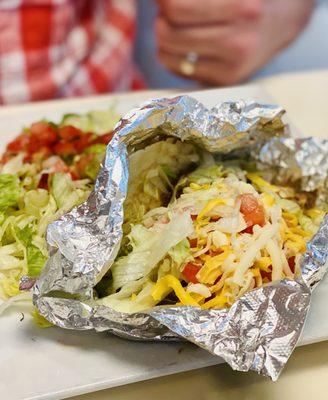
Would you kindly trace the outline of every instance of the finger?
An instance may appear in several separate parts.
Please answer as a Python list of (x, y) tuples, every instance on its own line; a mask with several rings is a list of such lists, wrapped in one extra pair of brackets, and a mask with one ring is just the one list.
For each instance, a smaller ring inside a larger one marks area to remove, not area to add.
[(222, 60), (214, 59), (200, 58), (195, 65), (195, 71), (191, 76), (187, 76), (181, 72), (181, 63), (184, 59), (183, 57), (159, 51), (158, 56), (159, 60), (170, 70), (176, 74), (186, 78), (200, 81), (204, 83), (208, 83), (216, 85), (223, 85), (221, 86), (232, 85), (241, 82), (246, 76), (244, 72), (241, 68), (233, 66)]
[(209, 58), (221, 58), (228, 61), (235, 62), (241, 62), (251, 54), (258, 45), (258, 36), (256, 32), (256, 24), (249, 25), (249, 24), (226, 25), (222, 24), (216, 26), (202, 27), (175, 27), (169, 24), (162, 18), (158, 18), (156, 25), (157, 43), (160, 50), (164, 52), (174, 54), (178, 56), (184, 56), (189, 52), (196, 52), (199, 56)]
[(232, 21), (237, 19), (256, 20), (262, 15), (262, 6), (263, 0), (208, 0), (204, 1), (198, 0), (158, 0), (160, 12), (167, 18), (170, 23), (183, 26), (190, 25), (207, 25), (212, 23)]

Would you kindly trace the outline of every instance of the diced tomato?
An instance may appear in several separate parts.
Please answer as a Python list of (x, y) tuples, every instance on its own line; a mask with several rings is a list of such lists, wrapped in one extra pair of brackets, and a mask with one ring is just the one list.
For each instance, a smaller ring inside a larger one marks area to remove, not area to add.
[(69, 172), (69, 168), (66, 164), (62, 159), (58, 157), (58, 158), (53, 166), (53, 171), (56, 172)]
[(191, 215), (191, 218), (194, 222), (197, 218), (197, 215)]
[[(270, 282), (272, 279), (272, 274), (271, 270), (270, 272), (265, 272), (267, 271), (260, 270), (260, 272), (262, 279), (263, 279), (267, 278)], [(273, 269), (271, 268), (273, 267), (269, 266), (270, 269)]]
[(221, 217), (219, 216), (213, 216), (210, 218), (210, 222), (214, 222), (218, 221)]
[(199, 282), (196, 276), (199, 271), (201, 268), (201, 266), (191, 263), (187, 263), (184, 268), (182, 272), (184, 276), (187, 280), (188, 282), (197, 283)]
[(191, 248), (197, 247), (197, 238), (191, 238), (193, 239), (188, 238), (189, 243)]
[(48, 189), (48, 182), (49, 174), (42, 174), (40, 180), (38, 184), (38, 188), (47, 189)]
[(87, 166), (91, 161), (92, 160), (94, 155), (92, 154), (84, 154), (86, 155), (82, 155), (80, 159), (75, 163), (75, 173), (81, 178), (85, 178), (86, 176), (85, 171)]
[(41, 153), (43, 157), (43, 159), (45, 159), (49, 157), (53, 154), (53, 152), (50, 147), (45, 146), (43, 147), (39, 150), (39, 153)]
[(75, 148), (73, 143), (61, 141), (54, 146), (54, 153), (61, 156), (67, 156), (77, 154), (76, 148)]
[(31, 125), (30, 132), (30, 142), (35, 142), (40, 146), (50, 146), (56, 143), (58, 139), (58, 135), (55, 127), (52, 125), (48, 123), (40, 121)]
[(74, 140), (73, 144), (77, 152), (77, 153), (81, 153), (88, 147), (93, 144), (94, 144), (94, 135), (91, 133), (83, 133), (78, 139)]
[(253, 225), (252, 225), (250, 226), (249, 226), (245, 229), (242, 231), (240, 232), (243, 233), (253, 234)]
[(69, 172), (69, 168), (63, 160), (58, 156), (53, 156), (43, 161), (42, 165), (43, 169), (48, 170), (49, 173), (64, 172)]
[(76, 171), (74, 171), (76, 170), (72, 168), (71, 167), (69, 172), (71, 176), (72, 180), (76, 180), (80, 179), (80, 178)]
[(13, 155), (11, 153), (7, 152), (5, 153), (4, 153), (1, 159), (1, 163), (4, 164), (8, 162), (12, 157)]
[(31, 163), (32, 161), (32, 156), (30, 154), (26, 153), (23, 159), (23, 162), (26, 163)]
[(96, 144), (105, 144), (107, 145), (111, 140), (113, 136), (113, 132), (109, 132), (109, 133), (99, 136), (95, 139), (93, 143)]
[(263, 207), (258, 201), (252, 194), (243, 194), (238, 197), (241, 201), (240, 211), (243, 215), (246, 222), (248, 226), (258, 225), (263, 226), (265, 223), (265, 216)]
[(291, 271), (294, 273), (295, 273), (295, 257), (293, 257), (295, 256), (291, 257), (288, 259), (288, 263)]
[(212, 257), (216, 256), (217, 255), (222, 254), (223, 250), (222, 252), (222, 249), (218, 249), (220, 248), (214, 250), (212, 249), (211, 249), (207, 252), (204, 254), (208, 254)]
[(33, 154), (31, 158), (33, 162), (36, 162), (44, 160), (50, 157), (53, 153), (51, 149), (49, 147), (43, 146), (38, 151)]
[(82, 131), (74, 126), (68, 125), (59, 128), (59, 137), (65, 141), (71, 141), (80, 137), (84, 135)]
[(34, 154), (35, 153), (39, 150), (42, 145), (36, 140), (33, 140), (32, 137), (28, 145), (27, 150), (30, 155)]
[(29, 134), (24, 133), (20, 135), (14, 140), (7, 145), (7, 149), (9, 152), (16, 153), (26, 150), (30, 140)]

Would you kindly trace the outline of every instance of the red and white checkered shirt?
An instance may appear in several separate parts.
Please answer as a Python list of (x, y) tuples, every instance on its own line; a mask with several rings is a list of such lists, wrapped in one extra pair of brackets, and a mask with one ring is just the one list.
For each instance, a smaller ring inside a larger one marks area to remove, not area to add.
[(5, 104), (64, 97), (80, 96), (98, 93), (129, 90), (143, 87), (143, 83), (134, 66), (132, 58), (135, 30), (136, 5), (134, 0), (0, 0), (0, 103)]

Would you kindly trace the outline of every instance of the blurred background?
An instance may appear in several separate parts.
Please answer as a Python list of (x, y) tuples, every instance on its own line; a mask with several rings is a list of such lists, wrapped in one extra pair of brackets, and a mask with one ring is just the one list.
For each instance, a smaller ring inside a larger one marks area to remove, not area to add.
[(0, 0), (0, 104), (10, 104), (57, 98), (83, 96), (95, 94), (153, 88), (219, 87), (240, 84), (260, 77), (287, 72), (328, 68), (328, 0), (211, 0), (207, 1), (191, 0), (55, 0)]
[[(307, 23), (292, 42), (272, 56), (262, 67), (262, 65), (245, 80), (250, 80), (260, 77), (270, 76), (281, 73), (289, 72), (308, 71), (318, 69), (323, 69), (328, 67), (328, 1), (323, 0), (313, 3), (313, 8)], [(197, 82), (184, 79), (173, 73), (158, 60), (157, 55), (156, 36), (153, 34), (156, 17), (159, 11), (157, 4), (152, 0), (138, 0), (138, 26), (136, 44), (134, 56), (137, 63), (145, 78), (148, 85), (153, 88), (187, 87), (200, 86)], [(284, 5), (281, 1), (281, 11), (284, 12)], [(305, 8), (304, 2), (299, 0), (300, 5)], [(186, 0), (192, 4), (194, 0)], [(272, 4), (277, 0), (269, 0)], [(242, 6), (243, 0), (239, 1)], [(310, 4), (311, 0), (306, 3)]]

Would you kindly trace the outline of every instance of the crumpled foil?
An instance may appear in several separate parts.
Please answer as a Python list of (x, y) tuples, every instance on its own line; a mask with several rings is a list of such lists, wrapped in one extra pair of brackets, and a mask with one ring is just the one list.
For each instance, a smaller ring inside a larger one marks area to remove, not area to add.
[(269, 172), (269, 178), (279, 183), (295, 184), (300, 191), (316, 191), (317, 203), (328, 200), (328, 140), (322, 140), (314, 138), (302, 138), (296, 139), (285, 137), (287, 138), (274, 138), (264, 145), (263, 145), (259, 152), (253, 151), (253, 158), (257, 160), (259, 169)]
[(294, 348), (301, 333), (309, 307), (311, 290), (321, 279), (326, 271), (328, 226), (327, 217), (317, 233), (309, 243), (301, 264), (302, 274), (296, 281), (284, 280), (256, 289), (245, 294), (229, 309), (203, 310), (191, 307), (156, 307), (143, 313), (125, 314), (96, 303), (93, 297), (93, 289), (110, 267), (118, 252), (122, 236), (123, 206), (127, 191), (129, 173), (128, 166), (128, 154), (149, 144), (168, 136), (195, 143), (212, 153), (253, 152), (253, 156), (266, 167), (275, 167), (283, 180), (284, 173), (291, 179), (291, 168), (301, 181), (302, 190), (316, 190), (327, 178), (327, 145), (321, 147), (314, 138), (301, 142), (288, 137), (288, 128), (282, 121), (284, 110), (278, 106), (264, 105), (253, 102), (225, 102), (209, 110), (196, 100), (186, 95), (170, 99), (153, 100), (127, 114), (116, 126), (114, 137), (108, 146), (106, 156), (92, 193), (86, 202), (75, 208), (48, 227), (47, 238), (51, 256), (34, 288), (34, 303), (42, 315), (57, 326), (69, 329), (108, 331), (120, 336), (137, 340), (178, 340), (183, 338), (225, 359), (234, 369), (242, 371), (254, 370), (276, 380)]

